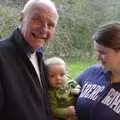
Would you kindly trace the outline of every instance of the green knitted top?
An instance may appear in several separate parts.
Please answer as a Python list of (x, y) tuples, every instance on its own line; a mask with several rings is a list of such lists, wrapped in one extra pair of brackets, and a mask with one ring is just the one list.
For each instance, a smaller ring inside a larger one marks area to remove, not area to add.
[(68, 110), (67, 111), (67, 107), (75, 104), (76, 99), (76, 95), (72, 94), (71, 93), (72, 90), (76, 88), (76, 84), (77, 85), (75, 81), (70, 81), (68, 82), (62, 87), (58, 89), (53, 88), (49, 88), (49, 104), (51, 108), (53, 118), (59, 120), (66, 120), (69, 116), (70, 114)]

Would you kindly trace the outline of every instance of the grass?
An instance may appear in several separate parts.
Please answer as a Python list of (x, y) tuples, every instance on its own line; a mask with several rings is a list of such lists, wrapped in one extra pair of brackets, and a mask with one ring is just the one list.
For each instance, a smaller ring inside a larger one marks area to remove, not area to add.
[(86, 60), (84, 61), (69, 61), (67, 62), (68, 70), (69, 75), (71, 79), (73, 79), (77, 76), (83, 71), (90, 66), (96, 63), (96, 61), (94, 60)]

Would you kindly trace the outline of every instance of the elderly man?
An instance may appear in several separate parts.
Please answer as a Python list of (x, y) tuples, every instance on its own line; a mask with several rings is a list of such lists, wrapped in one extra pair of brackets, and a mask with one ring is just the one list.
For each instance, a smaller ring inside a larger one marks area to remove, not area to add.
[(40, 49), (50, 40), (54, 33), (54, 30), (57, 23), (58, 18), (58, 14), (55, 6), (53, 2), (49, 0), (29, 0), (24, 7), (24, 8), (21, 13), (20, 20), (20, 24), (18, 28), (16, 28), (10, 36), (6, 38), (2, 41), (0, 41), (0, 120), (50, 120), (49, 109), (47, 100), (47, 75), (43, 61)]

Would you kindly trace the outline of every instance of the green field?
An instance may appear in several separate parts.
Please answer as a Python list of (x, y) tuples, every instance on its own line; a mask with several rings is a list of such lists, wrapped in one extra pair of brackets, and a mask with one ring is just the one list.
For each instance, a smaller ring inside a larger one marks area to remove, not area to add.
[(89, 60), (91, 61), (88, 60), (86, 61), (71, 61), (67, 62), (68, 72), (68, 73), (70, 77), (70, 79), (73, 79), (83, 71), (91, 65), (95, 64), (97, 62), (94, 60)]

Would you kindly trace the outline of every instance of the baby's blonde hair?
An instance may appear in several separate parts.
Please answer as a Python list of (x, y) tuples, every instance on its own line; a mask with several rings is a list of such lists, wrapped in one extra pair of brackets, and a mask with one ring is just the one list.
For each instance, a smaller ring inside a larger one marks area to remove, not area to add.
[(55, 64), (60, 65), (64, 65), (66, 67), (65, 61), (61, 58), (59, 57), (52, 57), (45, 60), (45, 65), (48, 67), (52, 65), (57, 65)]

